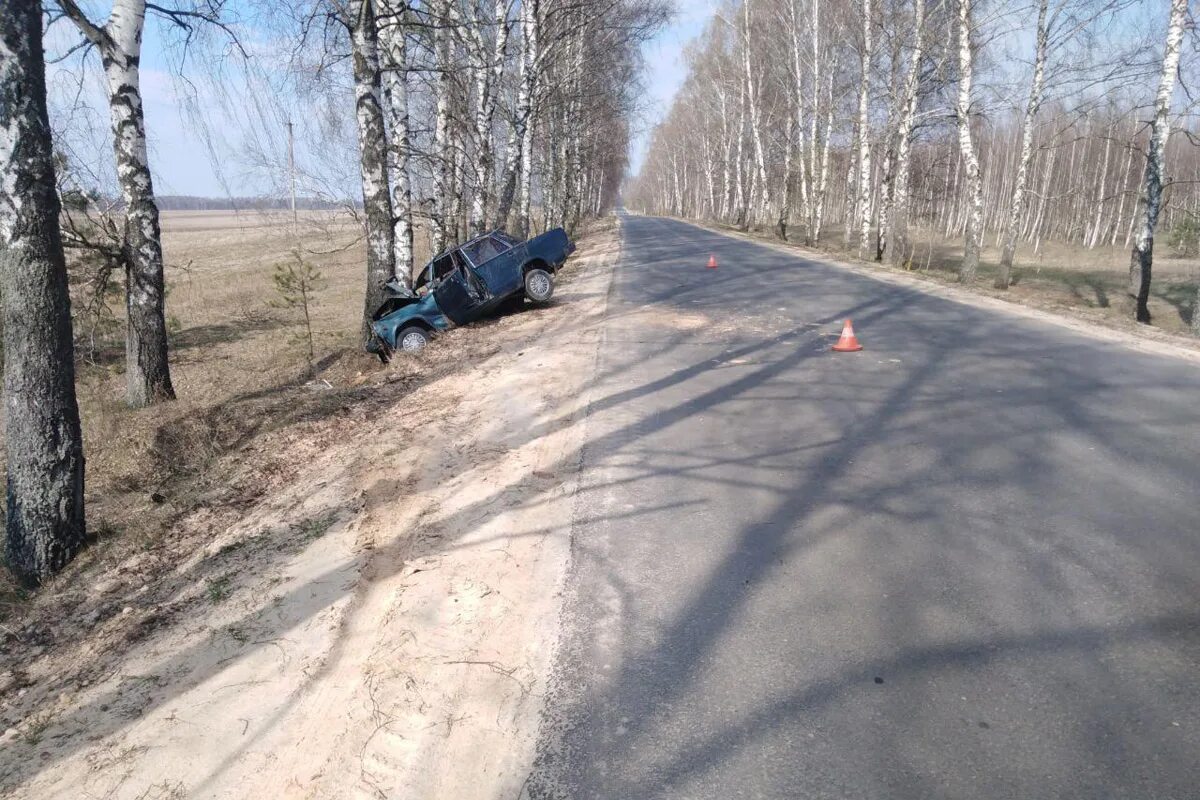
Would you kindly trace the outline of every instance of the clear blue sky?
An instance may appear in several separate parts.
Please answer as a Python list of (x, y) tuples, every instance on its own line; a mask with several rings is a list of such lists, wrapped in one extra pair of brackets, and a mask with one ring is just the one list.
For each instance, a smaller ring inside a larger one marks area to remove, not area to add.
[(671, 24), (643, 48), (647, 71), (645, 78), (648, 98), (647, 118), (641, 121), (645, 126), (636, 134), (631, 155), (631, 173), (638, 173), (645, 156), (651, 128), (666, 116), (674, 96), (686, 77), (686, 66), (683, 59), (683, 47), (692, 39), (699, 35), (718, 6), (718, 0), (676, 0), (676, 14)]
[[(203, 140), (179, 104), (175, 79), (165, 54), (164, 32), (167, 24), (152, 16), (147, 22), (142, 55), (142, 86), (152, 169), (158, 193), (210, 196), (251, 195), (265, 190), (236, 174), (226, 174), (227, 189), (217, 176)], [(664, 117), (687, 72), (682, 56), (684, 44), (699, 34), (717, 6), (719, 0), (676, 0), (676, 13), (670, 25), (645, 46), (647, 100), (644, 118), (635, 122), (635, 138), (632, 145), (631, 170), (636, 173), (644, 159), (650, 128)], [(85, 91), (89, 103), (96, 109), (95, 134), (84, 147), (81, 159), (93, 155), (97, 161), (112, 159), (107, 138), (107, 112), (98, 75), (98, 64), (93, 57), (89, 65), (89, 81)], [(57, 24), (48, 44), (50, 53), (76, 40), (74, 28), (64, 21)], [(75, 91), (67, 66), (49, 66), (51, 84), (57, 75), (67, 97)], [(107, 9), (107, 4), (92, 4), (96, 22)]]

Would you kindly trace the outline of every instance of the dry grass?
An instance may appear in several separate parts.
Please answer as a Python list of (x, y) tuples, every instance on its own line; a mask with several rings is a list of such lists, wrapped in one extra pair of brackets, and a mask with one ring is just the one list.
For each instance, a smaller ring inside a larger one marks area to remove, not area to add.
[[(294, 230), (288, 213), (250, 212), (167, 212), (162, 216), (172, 374), (178, 400), (135, 411), (125, 407), (121, 308), (114, 303), (114, 335), (78, 368), (78, 393), (85, 441), (87, 517), (92, 543), (75, 570), (109, 559), (108, 551), (155, 550), (179, 519), (205, 505), (245, 505), (261, 494), (269, 484), (258, 472), (281, 478), (288, 472), (287, 462), (263, 443), (337, 414), (361, 394), (364, 379), (380, 370), (377, 360), (361, 351), (359, 339), (365, 253), (359, 224), (341, 212), (306, 212)], [(277, 296), (272, 277), (275, 265), (287, 258), (296, 242), (324, 275), (327, 285), (317, 293), (312, 311), (318, 374), (309, 380), (298, 314), (272, 305)], [(30, 597), (0, 568), (0, 627), (20, 616)], [(230, 458), (256, 462), (241, 474), (230, 466)], [(422, 237), (418, 237), (418, 258), (428, 254)]]
[[(529, 310), (450, 331), (422, 356), (398, 358), (386, 367), (360, 349), (364, 248), (353, 220), (310, 214), (300, 236), (328, 281), (312, 306), (318, 369), (309, 377), (304, 347), (292, 339), (300, 320), (269, 304), (274, 295), (272, 270), (295, 244), (286, 217), (189, 212), (165, 215), (164, 242), (168, 262), (168, 313), (172, 320), (172, 373), (179, 399), (140, 411), (125, 408), (120, 358), (81, 364), (78, 379), (87, 463), (86, 498), (90, 546), (61, 574), (33, 593), (22, 589), (0, 568), (0, 735), (11, 727), (36, 736), (55, 712), (43, 703), (100, 681), (120, 654), (153, 632), (225, 604), (241, 578), (322, 538), (334, 523), (335, 508), (301, 519), (281, 529), (255, 529), (215, 550), (213, 546), (262, 501), (291, 486), (308, 463), (337, 444), (347, 442), (422, 386), (473, 367), (497, 351), (506, 332), (554, 308)], [(440, 409), (413, 405), (403, 413), (422, 420), (437, 420)], [(21, 711), (46, 708), (46, 720)]]

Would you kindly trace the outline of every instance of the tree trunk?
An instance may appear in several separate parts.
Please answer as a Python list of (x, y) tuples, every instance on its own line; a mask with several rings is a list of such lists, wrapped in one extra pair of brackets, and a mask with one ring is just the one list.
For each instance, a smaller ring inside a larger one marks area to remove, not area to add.
[(126, 362), (127, 403), (136, 408), (175, 398), (169, 370), (165, 307), (165, 287), (159, 215), (149, 170), (140, 82), (140, 55), (146, 5), (145, 0), (115, 0), (109, 20), (103, 28), (95, 26), (73, 2), (61, 2), (64, 12), (97, 49), (105, 72), (117, 176), (125, 205), (123, 252), (126, 270), (126, 303), (127, 313)]
[(980, 165), (972, 138), (970, 123), (971, 103), (971, 86), (973, 74), (971, 34), (972, 27), (971, 0), (958, 0), (958, 57), (959, 73), (956, 112), (959, 144), (964, 166), (967, 204), (964, 255), (959, 274), (960, 282), (969, 283), (974, 281), (980, 257), (983, 236), (982, 221), (983, 206), (981, 172)]
[(448, 247), (450, 235), (452, 208), (454, 156), (451, 146), (450, 115), (451, 92), (453, 87), (450, 71), (452, 67), (450, 58), (451, 36), (449, 28), (449, 0), (441, 0), (430, 4), (432, 17), (433, 52), (435, 69), (434, 93), (436, 102), (435, 109), (434, 137), (432, 158), (435, 172), (433, 206), (431, 217), (434, 253), (440, 253)]
[[(799, 175), (800, 201), (800, 216), (806, 227), (810, 214), (806, 160), (805, 133), (803, 63), (801, 40), (802, 23), (797, 6), (797, 0), (790, 0), (790, 38), (792, 49), (792, 63), (797, 141), (796, 153)], [(816, 111), (814, 107), (814, 120)]]
[(385, 76), (390, 127), (389, 136), (392, 170), (391, 200), (393, 217), (393, 274), (406, 286), (411, 287), (414, 264), (411, 180), (409, 172), (409, 162), (411, 151), (408, 93), (407, 21), (404, 15), (408, 5), (406, 1), (386, 0), (381, 5), (387, 14), (386, 22), (379, 26), (378, 34), (388, 67)]
[(814, 223), (820, 215), (817, 209), (818, 203), (823, 203), (824, 175), (819, 175), (818, 162), (818, 120), (821, 104), (820, 100), (821, 88), (819, 14), (820, 0), (810, 0), (811, 10), (811, 29), (810, 33), (811, 51), (811, 69), (812, 113), (810, 119), (809, 139), (808, 172), (813, 184), (811, 201), (805, 227), (806, 243), (815, 245), (819, 238), (819, 230), (813, 231)]
[(348, 7), (350, 16), (347, 21), (351, 36), (360, 168), (366, 226), (367, 256), (367, 279), (364, 308), (363, 337), (369, 337), (372, 314), (384, 301), (384, 285), (395, 273), (393, 219), (389, 192), (385, 128), (381, 96), (381, 81), (377, 27), (373, 0), (353, 0)]
[(859, 238), (858, 249), (860, 257), (865, 257), (869, 246), (871, 215), (870, 201), (871, 187), (870, 131), (869, 112), (870, 73), (872, 58), (871, 0), (862, 0), (862, 29), (863, 41), (860, 56), (860, 81), (857, 124), (859, 132), (858, 139), (858, 196), (856, 205)]
[[(1125, 146), (1127, 151), (1127, 157), (1124, 170), (1121, 174), (1120, 183), (1120, 195), (1119, 204), (1114, 217), (1110, 242), (1110, 247), (1115, 246), (1121, 227), (1121, 223), (1124, 218), (1126, 196), (1133, 191), (1132, 187), (1127, 190), (1126, 186), (1134, 185), (1136, 180), (1131, 169), (1133, 161), (1134, 145), (1137, 129), (1137, 121), (1135, 116), (1132, 121), (1131, 136)], [(1136, 199), (1133, 204), (1136, 208)]]
[(1023, 212), (1029, 168), (1032, 158), (1033, 123), (1041, 103), (1047, 44), (1046, 18), (1049, 0), (1040, 0), (1036, 33), (1034, 70), (1022, 124), (1021, 147), (1019, 160), (1005, 232), (999, 269), (994, 284), (995, 288), (1003, 290), (1009, 288), (1019, 229), (1020, 219)]
[(474, 117), (477, 148), (474, 166), (474, 182), (468, 232), (472, 235), (483, 233), (486, 227), (486, 211), (490, 201), (494, 167), (494, 156), (492, 144), (492, 128), (496, 103), (496, 94), (502, 75), (509, 31), (508, 16), (509, 0), (495, 0), (493, 11), (493, 23), (495, 27), (495, 37), (490, 59), (485, 63), (481, 62), (485, 58), (484, 42), (476, 27), (475, 45), (480, 63), (477, 67), (475, 86), (476, 96), (476, 109)]
[(464, 241), (465, 215), (465, 203), (464, 192), (467, 169), (465, 144), (462, 139), (462, 129), (456, 125), (451, 127), (449, 145), (451, 156), (451, 168), (449, 178), (449, 206), (448, 217), (449, 223), (447, 229), (451, 245)]
[(889, 217), (889, 231), (884, 240), (882, 259), (896, 267), (909, 263), (908, 225), (910, 216), (909, 184), (911, 153), (911, 141), (916, 111), (921, 67), (923, 56), (925, 13), (925, 0), (914, 0), (915, 13), (914, 24), (914, 45), (903, 91), (901, 112), (897, 127), (896, 162), (891, 213)]
[(1136, 301), (1136, 320), (1148, 324), (1151, 320), (1148, 305), (1151, 282), (1154, 236), (1162, 201), (1164, 165), (1163, 160), (1169, 133), (1169, 112), (1180, 56), (1184, 25), (1188, 6), (1187, 0), (1171, 0), (1171, 10), (1166, 39), (1161, 77), (1157, 94), (1144, 175), (1144, 200), (1145, 212), (1141, 228), (1131, 254), (1129, 291)]
[(1190, 325), (1191, 331), (1193, 335), (1200, 336), (1200, 280), (1198, 280), (1196, 291), (1193, 301), (1192, 308), (1192, 315)]
[(814, 247), (819, 244), (820, 239), (827, 193), (834, 114), (834, 83), (837, 70), (837, 55), (832, 58), (827, 96), (826, 123), (822, 144), (819, 169), (814, 194), (812, 231), (810, 238), (811, 243)]
[(721, 116), (723, 157), (722, 164), (722, 191), (720, 209), (717, 213), (717, 218), (725, 222), (728, 218), (730, 198), (732, 189), (730, 167), (732, 158), (733, 144), (730, 133), (729, 118), (727, 106), (727, 91), (723, 88), (718, 88), (718, 94)]
[(739, 94), (738, 121), (736, 131), (735, 166), (735, 203), (734, 207), (737, 214), (736, 224), (740, 227), (744, 226), (746, 221), (743, 161), (743, 156), (745, 121), (745, 81), (739, 81)]
[(785, 127), (784, 150), (784, 159), (779, 211), (777, 222), (777, 230), (779, 238), (784, 241), (788, 241), (787, 230), (789, 211), (791, 200), (791, 190), (792, 139), (794, 120), (791, 114), (786, 117)]
[(765, 161), (765, 153), (762, 139), (758, 89), (754, 82), (750, 54), (751, 19), (750, 0), (743, 0), (743, 12), (745, 28), (743, 32), (744, 40), (742, 46), (743, 65), (749, 108), (749, 120), (754, 148), (754, 156), (756, 169), (755, 178), (758, 190), (754, 195), (751, 217), (756, 225), (765, 220), (768, 201), (768, 188)]
[(505, 161), (502, 173), (501, 188), (497, 208), (495, 223), (497, 227), (506, 228), (516, 192), (520, 166), (520, 142), (523, 136), (524, 123), (518, 109), (518, 114), (510, 128), (505, 151)]
[(1094, 249), (1100, 237), (1104, 218), (1103, 212), (1106, 202), (1108, 171), (1111, 147), (1114, 131), (1113, 127), (1109, 126), (1105, 136), (1105, 145), (1101, 171), (1098, 178), (1094, 202), (1095, 214), (1091, 229), (1087, 236), (1087, 249)]
[(529, 235), (532, 187), (533, 149), (536, 119), (538, 83), (537, 79), (540, 66), (539, 36), (540, 30), (540, 0), (525, 0), (523, 4), (522, 21), (522, 73), (518, 101), (518, 117), (523, 118), (520, 140), (520, 155), (517, 235), (523, 238)]
[(85, 546), (84, 463), (75, 381), (69, 293), (60, 230), (50, 126), (47, 113), (40, 3), (23, 0), (0, 0), (0, 161), (0, 294), (3, 304), (4, 344), (4, 396), (7, 466), (6, 560), (19, 581), (34, 586), (61, 570)]

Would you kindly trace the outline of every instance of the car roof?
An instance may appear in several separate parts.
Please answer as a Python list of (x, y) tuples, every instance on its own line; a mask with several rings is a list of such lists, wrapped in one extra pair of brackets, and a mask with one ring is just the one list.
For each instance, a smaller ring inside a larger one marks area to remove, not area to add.
[(435, 261), (448, 255), (456, 250), (458, 250), (479, 240), (497, 233), (509, 234), (501, 228), (497, 228), (472, 238), (461, 244), (446, 250), (432, 257), (421, 266), (420, 269), (414, 272), (413, 288), (415, 289), (424, 285), (426, 281), (423, 279), (428, 267)]
[(495, 234), (504, 232), (501, 228), (496, 228), (476, 236), (460, 244), (445, 250), (430, 258), (426, 265), (431, 262), (439, 259), (455, 251), (474, 243), (479, 240)]

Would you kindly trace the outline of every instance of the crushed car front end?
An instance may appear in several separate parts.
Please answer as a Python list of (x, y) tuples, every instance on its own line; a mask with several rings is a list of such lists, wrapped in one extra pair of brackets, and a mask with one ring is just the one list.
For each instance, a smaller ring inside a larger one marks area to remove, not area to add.
[(376, 313), (376, 318), (371, 327), (372, 334), (366, 345), (366, 350), (385, 359), (393, 351), (399, 348), (398, 335), (407, 328), (416, 326), (433, 333), (446, 330), (451, 327), (451, 323), (438, 307), (432, 294), (404, 298), (391, 298)]

